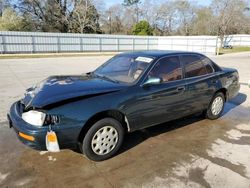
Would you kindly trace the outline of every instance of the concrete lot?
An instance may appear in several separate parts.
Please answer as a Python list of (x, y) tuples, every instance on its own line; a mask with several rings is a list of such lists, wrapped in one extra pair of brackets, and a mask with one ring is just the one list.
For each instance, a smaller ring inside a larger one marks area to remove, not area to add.
[(32, 59), (20, 59), (0, 60), (0, 187), (90, 187), (208, 187), (250, 187), (250, 88), (246, 85), (250, 79), (250, 53), (241, 53), (222, 56), (213, 58), (220, 66), (236, 67), (240, 72), (241, 90), (237, 97), (226, 104), (223, 117), (214, 121), (203, 119), (198, 116), (186, 118), (176, 121), (167, 123), (130, 134), (126, 136), (125, 142), (120, 153), (115, 157), (106, 161), (97, 163), (88, 160), (80, 154), (69, 150), (64, 150), (59, 153), (51, 153), (35, 151), (25, 146), (18, 141), (14, 132), (8, 128), (6, 117), (10, 104), (22, 97), (26, 88), (50, 75), (61, 74), (77, 74), (90, 71), (106, 60), (109, 56), (87, 57), (52, 58)]

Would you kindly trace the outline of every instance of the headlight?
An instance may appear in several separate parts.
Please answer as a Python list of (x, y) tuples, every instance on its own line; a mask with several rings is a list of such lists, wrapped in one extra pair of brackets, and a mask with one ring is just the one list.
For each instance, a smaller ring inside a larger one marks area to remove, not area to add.
[(46, 114), (42, 112), (31, 110), (27, 112), (24, 112), (22, 115), (22, 119), (26, 122), (32, 125), (37, 126), (42, 126), (44, 123), (46, 116)]

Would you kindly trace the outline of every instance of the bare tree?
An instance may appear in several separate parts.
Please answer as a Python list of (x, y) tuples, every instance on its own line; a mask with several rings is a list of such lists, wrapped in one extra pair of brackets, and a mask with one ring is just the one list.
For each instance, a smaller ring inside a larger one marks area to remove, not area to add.
[(195, 15), (194, 10), (194, 8), (188, 1), (183, 0), (177, 1), (176, 2), (176, 3), (178, 14), (180, 26), (179, 24), (179, 30), (181, 33), (182, 34), (186, 35), (190, 35), (191, 29), (191, 24), (193, 20)]
[(79, 0), (77, 1), (75, 0), (73, 6), (74, 8), (71, 14), (72, 15), (68, 21), (69, 23), (70, 32), (85, 33), (100, 33), (99, 20), (99, 16), (96, 9), (92, 3), (88, 0)]
[(134, 7), (134, 8), (136, 15), (136, 23), (140, 22), (139, 21), (140, 11), (139, 4), (141, 3), (140, 0), (124, 0), (124, 1), (123, 5), (126, 6), (130, 7)]
[(120, 4), (116, 4), (112, 6), (107, 9), (102, 16), (101, 21), (102, 27), (101, 25), (102, 30), (106, 33), (115, 34), (122, 34), (124, 31), (125, 30), (123, 20), (124, 9), (123, 8)]
[(206, 7), (199, 7), (195, 9), (195, 17), (191, 25), (192, 29), (192, 35), (215, 35), (216, 33), (216, 31), (214, 25), (214, 21), (215, 21), (212, 10), (210, 8)]
[(157, 19), (159, 23), (158, 25), (161, 26), (162, 32), (163, 30), (163, 35), (172, 35), (173, 31), (173, 28), (176, 22), (177, 7), (177, 3), (174, 1), (167, 1), (160, 5), (160, 6), (158, 10), (158, 19)]
[(246, 2), (243, 0), (236, 0), (238, 1), (232, 0), (213, 0), (211, 7), (214, 12), (215, 18), (214, 23), (216, 26), (217, 31), (217, 35), (219, 36), (221, 43), (221, 47), (223, 46), (224, 38), (225, 35), (234, 34), (238, 32), (242, 29), (244, 22), (243, 23), (244, 17), (244, 13), (243, 15), (244, 10), (246, 7)]

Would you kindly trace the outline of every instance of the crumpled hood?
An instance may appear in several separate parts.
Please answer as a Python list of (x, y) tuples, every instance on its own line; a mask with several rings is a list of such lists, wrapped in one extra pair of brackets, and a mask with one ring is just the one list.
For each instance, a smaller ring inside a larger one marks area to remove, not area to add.
[(95, 77), (88, 75), (78, 75), (74, 76), (52, 76), (46, 79), (34, 86), (26, 90), (25, 96), (22, 101), (26, 108), (32, 107), (37, 108), (42, 108), (46, 106), (66, 100), (81, 97), (105, 93), (112, 92), (120, 90), (126, 86), (126, 85), (119, 83), (112, 82), (107, 80)]

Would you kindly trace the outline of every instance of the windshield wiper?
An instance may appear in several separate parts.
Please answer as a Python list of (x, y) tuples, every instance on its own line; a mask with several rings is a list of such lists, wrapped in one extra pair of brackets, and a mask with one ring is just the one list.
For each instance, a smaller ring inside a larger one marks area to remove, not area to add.
[(117, 83), (119, 83), (119, 81), (105, 75), (103, 75), (92, 72), (93, 75), (98, 77), (101, 78), (111, 81)]

